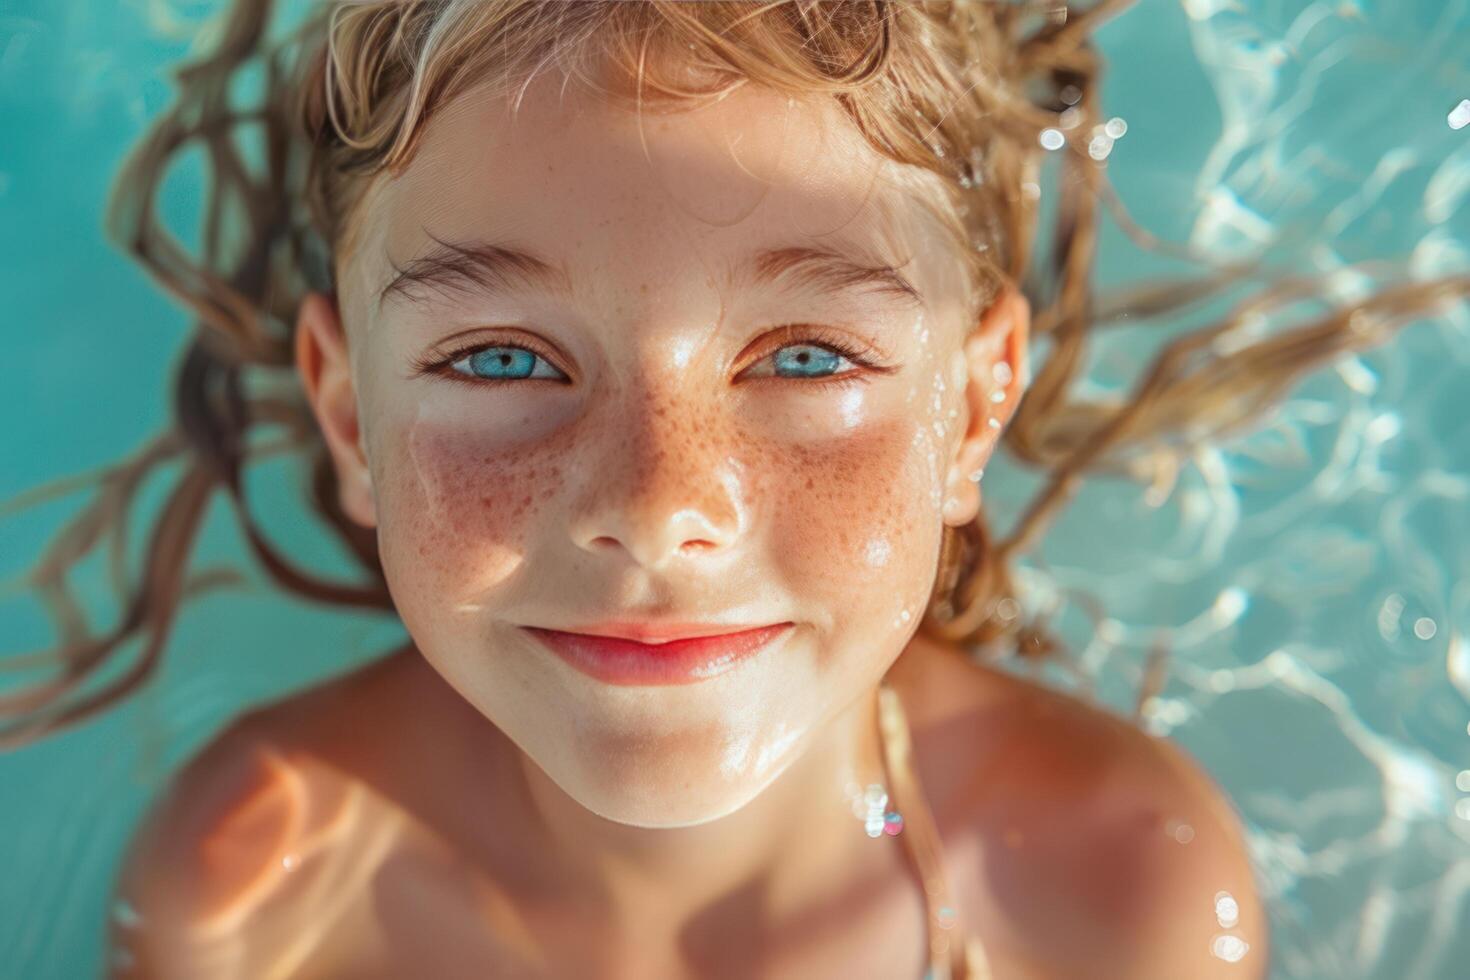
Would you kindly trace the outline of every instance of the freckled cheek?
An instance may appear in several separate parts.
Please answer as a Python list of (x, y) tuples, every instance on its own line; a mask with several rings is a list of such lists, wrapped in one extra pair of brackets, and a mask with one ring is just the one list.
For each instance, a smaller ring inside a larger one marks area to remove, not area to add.
[(462, 421), (418, 418), (398, 428), (381, 448), (381, 480), (375, 480), (379, 518), (379, 543), (385, 569), (395, 593), (432, 589), (432, 603), (485, 601), (491, 598), (496, 585), (510, 578), (532, 550), (535, 529), (542, 525), (542, 511), (559, 494), (567, 468), (564, 451), (557, 441), (519, 440), (512, 443)]
[(799, 598), (830, 615), (832, 627), (848, 632), (855, 623), (884, 628), (916, 622), (932, 584), (942, 527), (941, 517), (932, 502), (932, 478), (925, 464), (921, 423), (907, 418), (890, 422), (873, 422), (842, 438), (785, 450), (782, 477), (773, 490), (775, 558), (784, 565), (782, 576)]

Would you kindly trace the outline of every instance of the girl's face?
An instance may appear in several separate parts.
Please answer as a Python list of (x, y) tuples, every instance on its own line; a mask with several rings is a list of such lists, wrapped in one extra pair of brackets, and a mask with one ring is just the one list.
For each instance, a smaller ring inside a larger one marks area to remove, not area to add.
[[(943, 525), (973, 518), (979, 497), (967, 475), (986, 460), (997, 433), (985, 417), (1008, 415), (1024, 379), (1024, 304), (1005, 303), (1007, 322), (971, 339), (960, 264), (949, 242), (831, 103), (799, 103), (749, 85), (710, 107), (640, 116), (544, 74), (525, 90), (515, 115), (507, 98), (471, 91), (434, 116), (407, 171), (374, 184), (362, 204), (360, 237), (341, 270), (340, 308), (316, 295), (302, 308), (299, 351), (308, 390), (339, 469), (348, 514), (376, 529), (390, 591), (413, 640), (432, 665), (572, 797), (610, 820), (670, 827), (716, 819), (752, 799), (801, 753), (811, 735), (875, 685), (915, 632), (934, 583)], [(571, 630), (623, 620), (795, 625), (754, 657), (698, 682), (655, 686), (605, 683), (572, 668), (522, 627)], [(899, 278), (864, 277), (836, 261), (892, 267)], [(991, 381), (996, 360), (1009, 360), (1011, 384)]]

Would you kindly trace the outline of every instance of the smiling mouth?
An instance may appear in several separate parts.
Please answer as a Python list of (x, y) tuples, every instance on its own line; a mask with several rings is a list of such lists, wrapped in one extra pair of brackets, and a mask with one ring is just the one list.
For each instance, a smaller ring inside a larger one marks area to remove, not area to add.
[(774, 641), (789, 634), (795, 624), (790, 621), (731, 632), (682, 635), (651, 642), (614, 635), (572, 632), (525, 626), (521, 628), (577, 670), (605, 683), (618, 686), (660, 686), (698, 682), (720, 675), (771, 646)]
[(677, 640), (735, 635), (771, 625), (784, 624), (745, 624), (657, 621), (606, 621), (587, 625), (583, 628), (557, 631), (577, 635), (623, 639), (651, 645), (658, 645)]

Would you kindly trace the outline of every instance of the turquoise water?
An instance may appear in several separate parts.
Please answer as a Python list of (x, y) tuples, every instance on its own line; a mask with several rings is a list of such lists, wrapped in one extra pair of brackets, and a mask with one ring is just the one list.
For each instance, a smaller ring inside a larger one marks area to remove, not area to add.
[[(1167, 686), (1144, 709), (1140, 723), (1193, 752), (1241, 809), (1273, 919), (1273, 977), (1450, 980), (1470, 961), (1470, 423), (1464, 410), (1470, 373), (1470, 309), (1408, 326), (1391, 347), (1347, 358), (1303, 383), (1259, 431), (1202, 452), (1167, 495), (1119, 479), (1090, 481), (1027, 566), (1028, 605), (1054, 611), (1056, 626), (1078, 655), (1076, 675), (1053, 667), (1044, 679), (1130, 712), (1149, 644), (1164, 634), (1176, 650)], [(1470, 92), (1470, 5), (1460, 1), (1311, 3), (1146, 0), (1099, 35), (1110, 61), (1105, 107), (1128, 125), (1108, 156), (1109, 173), (1134, 218), (1156, 234), (1228, 257), (1271, 248), (1280, 236), (1312, 235), (1299, 260), (1321, 271), (1378, 257), (1407, 257), (1415, 276), (1470, 269), (1470, 127), (1453, 130), (1447, 116)], [(170, 99), (166, 68), (189, 51), (190, 28), (216, 4), (137, 0), (120, 3), (0, 0), (0, 321), (11, 368), (1, 392), (0, 501), (44, 481), (99, 467), (140, 446), (166, 421), (166, 388), (187, 322), (99, 232), (107, 185), (126, 148)], [(158, 680), (124, 706), (77, 730), (0, 759), (0, 975), (31, 978), (92, 976), (101, 971), (108, 890), (131, 827), (174, 767), (240, 709), (362, 662), (402, 637), (395, 622), (310, 607), (276, 594), (253, 572), (242, 587), (203, 595), (181, 619)], [(254, 474), (268, 531), (318, 568), (344, 567), (295, 502), (301, 472), (282, 462)], [(1093, 393), (1124, 385), (1174, 324), (1111, 328), (1099, 337), (1088, 382)], [(83, 498), (74, 496), (0, 521), (0, 579), (19, 575)], [(0, 595), (0, 654), (34, 649), (52, 640), (41, 606), (11, 589)], [(1103, 284), (1180, 271), (1178, 265), (1139, 251), (1111, 226), (1102, 243)], [(185, 242), (192, 242), (203, 176), (191, 158), (168, 180), (163, 216)], [(986, 475), (986, 499), (1002, 529), (1036, 485), (1035, 476), (997, 459)], [(245, 548), (223, 504), (214, 505), (194, 569), (245, 564)], [(99, 626), (112, 622), (104, 566), (92, 560), (73, 579)], [(1098, 597), (1108, 617), (1095, 623), (1075, 599), (1077, 589)], [(144, 511), (156, 509), (166, 478), (149, 485)], [(1356, 280), (1344, 274), (1332, 288), (1350, 296)]]

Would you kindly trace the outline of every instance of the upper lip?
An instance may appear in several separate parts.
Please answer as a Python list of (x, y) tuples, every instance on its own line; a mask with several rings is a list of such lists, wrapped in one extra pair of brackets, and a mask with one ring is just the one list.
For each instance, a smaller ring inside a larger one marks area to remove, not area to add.
[(644, 622), (621, 621), (598, 623), (572, 629), (559, 629), (553, 631), (617, 638), (650, 644), (656, 644), (691, 638), (725, 635), (785, 624), (781, 622), (742, 624), (679, 622)]

